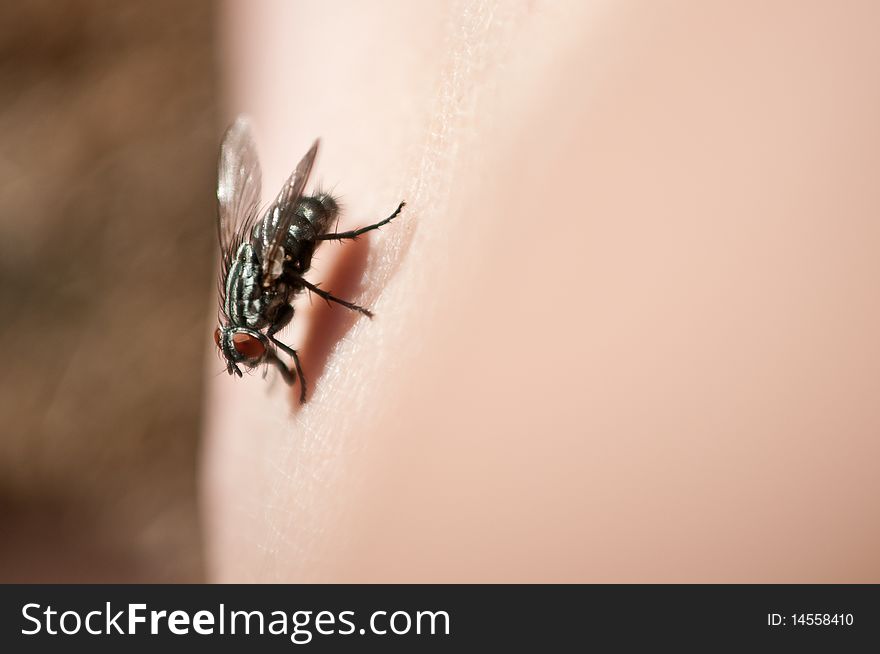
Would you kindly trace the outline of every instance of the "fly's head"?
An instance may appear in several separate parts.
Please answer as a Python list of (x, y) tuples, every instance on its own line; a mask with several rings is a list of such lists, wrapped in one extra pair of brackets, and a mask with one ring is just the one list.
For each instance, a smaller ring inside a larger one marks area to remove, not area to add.
[(267, 337), (258, 331), (244, 327), (238, 327), (227, 325), (221, 325), (215, 329), (214, 336), (215, 343), (226, 361), (227, 371), (230, 375), (243, 376), (238, 364), (250, 369), (263, 363), (269, 350), (269, 345)]

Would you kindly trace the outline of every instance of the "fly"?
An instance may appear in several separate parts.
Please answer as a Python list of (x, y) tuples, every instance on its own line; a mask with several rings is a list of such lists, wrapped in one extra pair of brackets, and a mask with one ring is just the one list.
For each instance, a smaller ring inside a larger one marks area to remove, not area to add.
[[(239, 366), (251, 369), (264, 364), (274, 365), (288, 384), (292, 385), (298, 376), (300, 383), (300, 403), (305, 401), (307, 387), (297, 351), (276, 338), (277, 333), (292, 321), (294, 314), (293, 299), (305, 289), (326, 300), (371, 317), (369, 309), (335, 296), (304, 279), (316, 248), (324, 241), (352, 239), (391, 222), (406, 205), (403, 201), (390, 216), (376, 223), (352, 231), (329, 232), (341, 211), (337, 201), (328, 193), (304, 194), (319, 147), (317, 139), (299, 163), (272, 204), (262, 214), (259, 208), (261, 192), (261, 170), (248, 119), (240, 116), (227, 132), (222, 143), (218, 171), (218, 234), (221, 258), (220, 295), (220, 324), (214, 331), (215, 343), (223, 356), (230, 375), (243, 376)], [(278, 355), (279, 350), (292, 358), (295, 375)]]

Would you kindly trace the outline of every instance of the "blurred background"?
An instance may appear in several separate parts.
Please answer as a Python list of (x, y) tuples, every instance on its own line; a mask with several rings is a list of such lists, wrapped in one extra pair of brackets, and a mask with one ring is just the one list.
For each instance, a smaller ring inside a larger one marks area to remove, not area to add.
[(196, 449), (202, 403), (202, 379), (214, 254), (214, 186), (217, 139), (213, 4), (205, 0), (116, 2), (109, 0), (6, 0), (0, 4), (0, 306), (2, 435), (0, 439), (0, 582), (63, 581), (198, 581), (203, 577), (195, 496)]

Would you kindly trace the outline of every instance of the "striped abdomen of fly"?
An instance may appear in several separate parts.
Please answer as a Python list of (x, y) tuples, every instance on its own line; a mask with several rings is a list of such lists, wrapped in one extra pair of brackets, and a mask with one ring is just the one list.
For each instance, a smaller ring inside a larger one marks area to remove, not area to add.
[[(312, 197), (304, 197), (298, 202), (283, 245), (276, 256), (276, 261), (267, 266), (262, 265), (280, 217), (277, 209), (270, 209), (254, 227), (251, 241), (240, 245), (228, 272), (225, 282), (225, 300), (224, 312), (228, 317), (231, 325), (260, 330), (272, 326), (289, 313), (286, 309), (296, 294), (303, 289), (301, 276), (309, 269), (318, 238), (338, 216), (338, 205), (330, 195), (320, 194)], [(291, 312), (284, 324), (293, 316)]]
[[(314, 196), (304, 197), (297, 202), (283, 246), (276, 256), (276, 261), (271, 262), (269, 268), (275, 274), (280, 276), (283, 271), (289, 279), (306, 272), (310, 266), (312, 256), (320, 236), (326, 233), (328, 228), (338, 216), (339, 210), (338, 204), (334, 198), (328, 194), (322, 193)], [(274, 237), (277, 224), (281, 218), (279, 209), (275, 207), (270, 209), (254, 227), (253, 239), (260, 252), (266, 252)]]

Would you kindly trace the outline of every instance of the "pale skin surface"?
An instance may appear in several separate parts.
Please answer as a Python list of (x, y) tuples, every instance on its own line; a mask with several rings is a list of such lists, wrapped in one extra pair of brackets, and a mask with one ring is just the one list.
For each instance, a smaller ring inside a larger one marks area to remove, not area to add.
[(316, 135), (324, 140), (314, 179), (335, 185), (347, 207), (342, 229), (382, 219), (402, 198), (410, 203), (398, 222), (354, 244), (323, 246), (310, 279), (376, 310), (374, 321), (302, 298), (285, 340), (301, 351), (311, 386), (310, 400), (300, 409), (279, 379), (213, 377), (208, 404), (203, 474), (210, 576), (219, 581), (880, 582), (880, 255), (880, 47), (874, 31), (880, 12), (876, 3), (571, 3), (465, 1), (457, 3), (234, 3), (226, 8), (224, 56), (230, 111), (252, 114), (264, 165), (264, 199), (269, 199)]

